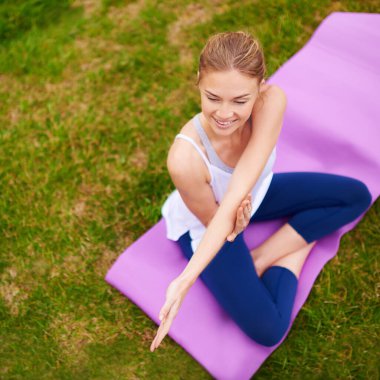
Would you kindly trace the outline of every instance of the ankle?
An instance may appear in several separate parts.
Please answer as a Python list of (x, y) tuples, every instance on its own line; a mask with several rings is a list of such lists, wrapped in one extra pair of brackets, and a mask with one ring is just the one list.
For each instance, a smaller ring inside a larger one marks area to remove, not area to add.
[(261, 255), (260, 251), (256, 248), (251, 250), (250, 249), (250, 253), (252, 257), (255, 262), (261, 257)]
[(256, 272), (260, 278), (262, 274), (263, 274), (267, 267), (267, 265), (263, 260), (263, 259), (259, 257), (255, 261), (254, 259), (254, 264)]

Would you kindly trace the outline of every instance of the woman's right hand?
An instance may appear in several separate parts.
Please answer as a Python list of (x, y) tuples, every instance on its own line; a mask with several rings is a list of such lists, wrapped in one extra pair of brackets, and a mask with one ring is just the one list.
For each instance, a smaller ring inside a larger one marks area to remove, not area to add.
[(251, 211), (252, 207), (251, 203), (252, 199), (251, 194), (250, 192), (243, 200), (240, 206), (238, 207), (236, 220), (234, 230), (231, 234), (227, 236), (227, 241), (232, 242), (234, 241), (237, 235), (243, 231), (248, 226), (251, 216)]
[(180, 276), (172, 281), (169, 285), (166, 291), (166, 299), (165, 303), (161, 309), (159, 315), (160, 325), (157, 332), (155, 337), (150, 346), (150, 351), (153, 352), (161, 343), (164, 338), (167, 334), (174, 320), (185, 297), (192, 285), (189, 281)]

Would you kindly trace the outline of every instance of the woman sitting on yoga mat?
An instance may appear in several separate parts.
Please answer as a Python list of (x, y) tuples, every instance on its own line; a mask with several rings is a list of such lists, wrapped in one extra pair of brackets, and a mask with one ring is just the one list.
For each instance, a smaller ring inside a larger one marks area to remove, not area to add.
[[(168, 170), (176, 188), (163, 205), (162, 212), (165, 218), (168, 238), (177, 241), (183, 253), (189, 261), (182, 273), (170, 283), (166, 293), (166, 301), (160, 311), (161, 324), (149, 350), (154, 351), (166, 335), (188, 291), (199, 276), (221, 306), (250, 338), (265, 346), (275, 345), (282, 339), (289, 325), (299, 277), (305, 260), (317, 240), (333, 232), (361, 215), (371, 205), (371, 195), (364, 183), (351, 177), (317, 172), (295, 172), (273, 173), (272, 168), (276, 158), (276, 144), (280, 134), (287, 101), (284, 91), (277, 86), (265, 84), (266, 69), (262, 50), (258, 41), (246, 32), (226, 32), (212, 36), (203, 49), (200, 58), (197, 85), (200, 91), (202, 111), (185, 124), (171, 146), (167, 161)], [(247, 224), (289, 216), (289, 220), (268, 239), (251, 251), (247, 248), (242, 232)]]

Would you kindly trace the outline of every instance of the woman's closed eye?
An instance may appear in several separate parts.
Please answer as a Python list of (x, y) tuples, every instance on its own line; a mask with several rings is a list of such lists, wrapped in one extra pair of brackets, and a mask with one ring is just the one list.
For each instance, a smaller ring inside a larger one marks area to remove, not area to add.
[[(239, 102), (240, 101), (235, 101), (235, 103), (239, 104), (243, 104), (247, 103), (247, 101)], [(213, 101), (218, 101), (218, 99), (206, 97), (210, 100)]]

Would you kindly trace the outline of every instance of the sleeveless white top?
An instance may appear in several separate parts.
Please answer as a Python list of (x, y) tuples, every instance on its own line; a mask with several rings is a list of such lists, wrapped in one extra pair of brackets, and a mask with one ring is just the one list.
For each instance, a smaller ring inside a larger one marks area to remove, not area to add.
[[(187, 207), (182, 199), (178, 190), (174, 190), (168, 197), (162, 206), (161, 211), (166, 223), (167, 238), (171, 240), (178, 240), (180, 236), (189, 231), (193, 253), (196, 250), (207, 228), (202, 223)], [(178, 134), (174, 137), (184, 139), (193, 145), (200, 155), (208, 168), (211, 177), (211, 181), (210, 185), (217, 203), (220, 204), (226, 191), (234, 169), (224, 164), (217, 155), (210, 142), (200, 122), (199, 113), (193, 119), (195, 126), (208, 155), (210, 162), (193, 139), (183, 134)], [(272, 169), (276, 158), (276, 146), (275, 146), (261, 174), (251, 192), (252, 196), (252, 205), (251, 218), (261, 204), (270, 185), (273, 175)]]

